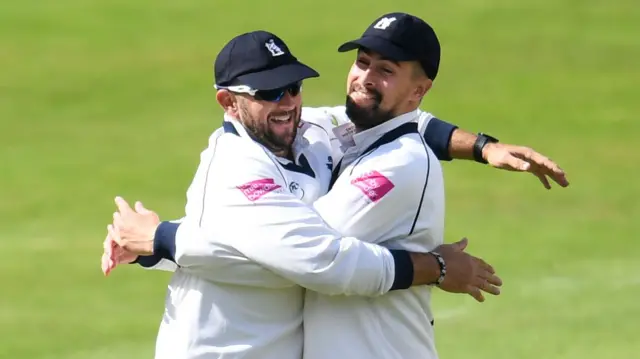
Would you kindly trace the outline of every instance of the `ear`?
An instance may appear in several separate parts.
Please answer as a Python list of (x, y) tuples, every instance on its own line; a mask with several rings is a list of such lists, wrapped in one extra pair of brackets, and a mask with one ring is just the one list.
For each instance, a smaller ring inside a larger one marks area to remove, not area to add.
[(414, 92), (414, 96), (419, 100), (417, 101), (421, 101), (422, 99), (432, 87), (433, 82), (432, 80), (425, 77), (425, 78), (417, 82)]
[(217, 90), (216, 98), (218, 102), (225, 112), (231, 117), (238, 118), (239, 111), (238, 110), (238, 103), (236, 98), (234, 94), (225, 89)]

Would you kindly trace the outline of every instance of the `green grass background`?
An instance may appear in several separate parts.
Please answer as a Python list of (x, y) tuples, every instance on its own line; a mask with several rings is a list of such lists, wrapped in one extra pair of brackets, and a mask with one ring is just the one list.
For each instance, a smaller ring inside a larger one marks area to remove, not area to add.
[(529, 145), (557, 161), (567, 171), (571, 187), (546, 191), (533, 176), (496, 171), (470, 162), (445, 163), (448, 242), (468, 235), (471, 250), (493, 263), (505, 281), (503, 294), (480, 305), (465, 297), (438, 293), (435, 299), (438, 347), (442, 358), (638, 358), (640, 326), (640, 245), (637, 241), (640, 193), (638, 144), (640, 103), (640, 7), (636, 0), (407, 1), (256, 1), (228, 2), (185, 0), (37, 1), (1, 1), (0, 7), (0, 358), (59, 359), (152, 358), (155, 335), (162, 312), (168, 274), (124, 267), (105, 280), (100, 271), (101, 243), (114, 208), (113, 197), (119, 194), (132, 201), (139, 199), (168, 219), (182, 216), (186, 191), (208, 137), (222, 120), (212, 87), (212, 64), (218, 50), (232, 37), (243, 31), (266, 29), (280, 34), (299, 58), (318, 69), (323, 77), (309, 81), (305, 88), (306, 105), (331, 105), (343, 103), (346, 74), (354, 56), (335, 52), (341, 42), (358, 36), (374, 18), (386, 11), (409, 11), (426, 19), (436, 28), (443, 46), (441, 73), (422, 107), (471, 131), (486, 131), (507, 142)]

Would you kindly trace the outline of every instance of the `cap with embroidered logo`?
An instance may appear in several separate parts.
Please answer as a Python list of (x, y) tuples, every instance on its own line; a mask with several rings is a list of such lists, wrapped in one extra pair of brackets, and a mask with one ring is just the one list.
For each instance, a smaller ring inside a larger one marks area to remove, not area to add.
[(266, 31), (259, 30), (242, 34), (235, 37), (225, 45), (216, 58), (214, 66), (215, 84), (221, 87), (235, 85), (245, 85), (257, 90), (270, 90), (284, 87), (290, 84), (309, 78), (320, 76), (315, 70), (299, 61), (290, 51), (284, 41), (274, 34)]
[(386, 58), (397, 61), (418, 61), (429, 78), (434, 80), (438, 72), (441, 51), (439, 41), (432, 27), (423, 20), (407, 13), (396, 12), (383, 15), (374, 21), (365, 31), (360, 38), (345, 43), (338, 48), (339, 53), (362, 48), (373, 51)]

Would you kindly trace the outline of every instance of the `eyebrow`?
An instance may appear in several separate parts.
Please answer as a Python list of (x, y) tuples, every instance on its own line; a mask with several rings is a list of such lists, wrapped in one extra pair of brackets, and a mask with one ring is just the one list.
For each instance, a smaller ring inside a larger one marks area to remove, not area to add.
[[(377, 60), (386, 61), (390, 62), (394, 64), (399, 67), (400, 65), (399, 61), (394, 60), (389, 58), (378, 55), (376, 56)], [(371, 57), (374, 57), (373, 52), (367, 49), (363, 48), (362, 47), (359, 51), (364, 53)]]

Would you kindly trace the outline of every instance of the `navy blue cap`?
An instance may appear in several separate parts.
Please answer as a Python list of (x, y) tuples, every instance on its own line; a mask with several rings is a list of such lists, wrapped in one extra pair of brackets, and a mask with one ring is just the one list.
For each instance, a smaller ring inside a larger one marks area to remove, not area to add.
[(383, 15), (374, 21), (366, 30), (359, 39), (353, 40), (345, 43), (338, 48), (339, 53), (361, 48), (373, 51), (386, 58), (397, 61), (418, 61), (429, 78), (434, 80), (438, 72), (441, 51), (439, 41), (432, 27), (423, 20), (415, 16), (405, 13), (396, 12)]
[(266, 31), (252, 31), (235, 37), (225, 45), (218, 55), (214, 64), (215, 82), (217, 86), (245, 85), (257, 90), (268, 90), (280, 88), (308, 78), (318, 77), (319, 75), (314, 69), (298, 61), (296, 57), (290, 52), (286, 44), (278, 36)]

